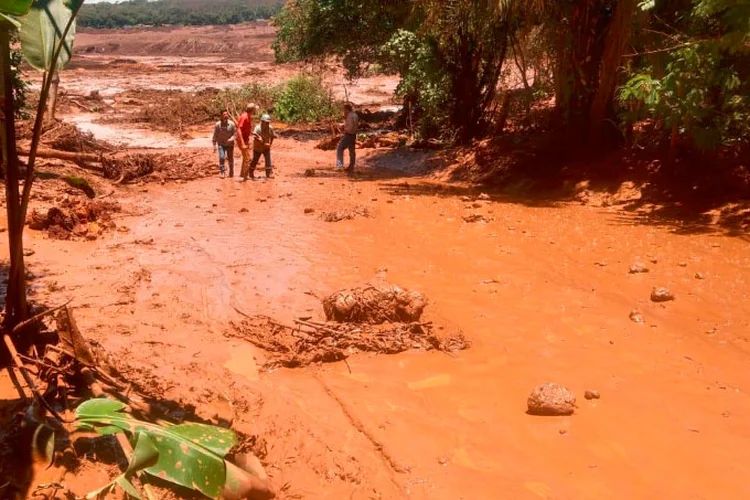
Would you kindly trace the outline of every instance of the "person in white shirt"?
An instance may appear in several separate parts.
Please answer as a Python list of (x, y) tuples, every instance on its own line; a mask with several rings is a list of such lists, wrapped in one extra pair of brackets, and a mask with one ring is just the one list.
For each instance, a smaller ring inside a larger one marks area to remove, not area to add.
[(337, 147), (337, 168), (341, 169), (344, 168), (344, 150), (349, 149), (349, 167), (345, 170), (349, 173), (354, 173), (356, 158), (356, 142), (359, 125), (359, 118), (351, 103), (346, 103), (344, 107), (344, 134)]

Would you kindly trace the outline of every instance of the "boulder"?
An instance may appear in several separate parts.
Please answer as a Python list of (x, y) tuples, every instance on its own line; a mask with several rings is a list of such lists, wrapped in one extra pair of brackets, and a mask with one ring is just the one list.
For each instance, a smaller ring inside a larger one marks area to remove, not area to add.
[(532, 415), (545, 416), (562, 416), (571, 415), (575, 412), (576, 404), (576, 400), (575, 396), (571, 390), (558, 384), (552, 383), (545, 383), (534, 390), (527, 399), (528, 413)]

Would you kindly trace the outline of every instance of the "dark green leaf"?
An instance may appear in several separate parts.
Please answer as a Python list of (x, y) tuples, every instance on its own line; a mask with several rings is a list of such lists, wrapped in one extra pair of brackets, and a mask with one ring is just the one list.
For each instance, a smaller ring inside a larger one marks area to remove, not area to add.
[(125, 473), (126, 476), (130, 475), (134, 473), (158, 464), (159, 452), (149, 437), (146, 433), (139, 433), (136, 438), (136, 444), (128, 467)]
[(4, 14), (8, 14), (17, 16), (21, 16), (26, 14), (30, 10), (33, 0), (0, 0), (0, 13)]
[(136, 500), (141, 500), (141, 496), (129, 479), (127, 479), (126, 475), (122, 475), (117, 478), (114, 483), (120, 486), (126, 493), (132, 497), (138, 499)]

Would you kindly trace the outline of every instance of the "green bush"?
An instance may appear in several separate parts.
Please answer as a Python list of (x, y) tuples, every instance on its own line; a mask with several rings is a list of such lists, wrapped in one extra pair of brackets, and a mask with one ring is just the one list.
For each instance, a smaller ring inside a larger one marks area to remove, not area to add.
[(279, 92), (274, 108), (276, 118), (287, 123), (311, 123), (327, 119), (337, 114), (338, 108), (333, 97), (331, 89), (324, 84), (321, 78), (313, 75), (303, 73), (294, 77), (283, 86)]
[(247, 104), (252, 103), (256, 104), (259, 108), (259, 113), (268, 112), (272, 110), (280, 90), (279, 87), (272, 86), (264, 84), (253, 83), (237, 88), (223, 90), (211, 100), (211, 104), (212, 116), (218, 116), (225, 109), (229, 109), (232, 113), (236, 110), (238, 114), (242, 112)]
[(285, 84), (279, 93), (274, 110), (278, 119), (288, 123), (311, 123), (327, 119), (337, 114), (337, 107), (330, 88), (326, 86), (321, 78), (310, 74), (301, 73), (290, 80)]

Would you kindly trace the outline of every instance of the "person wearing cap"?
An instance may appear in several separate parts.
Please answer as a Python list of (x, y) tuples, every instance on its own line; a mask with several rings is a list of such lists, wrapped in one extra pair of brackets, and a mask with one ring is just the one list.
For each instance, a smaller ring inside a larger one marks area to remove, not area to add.
[(238, 119), (237, 126), (238, 131), (237, 138), (237, 143), (242, 154), (242, 165), (240, 177), (244, 182), (249, 175), (249, 169), (251, 161), (250, 139), (253, 128), (253, 118), (256, 112), (257, 108), (255, 104), (249, 103)]
[(221, 118), (215, 125), (212, 140), (213, 146), (218, 150), (219, 156), (219, 163), (220, 175), (222, 178), (226, 176), (225, 163), (228, 161), (230, 177), (233, 176), (234, 168), (234, 159), (233, 154), (237, 131), (235, 123), (229, 118), (229, 114), (226, 110), (221, 113)]
[(253, 156), (249, 174), (252, 180), (256, 180), (254, 173), (261, 157), (264, 156), (265, 164), (266, 178), (269, 179), (273, 178), (273, 173), (271, 155), (271, 148), (276, 136), (273, 128), (271, 125), (271, 116), (265, 113), (261, 118), (261, 123), (257, 125), (254, 131), (253, 152)]
[(346, 171), (350, 173), (354, 172), (356, 157), (356, 140), (359, 127), (359, 117), (355, 112), (351, 103), (344, 104), (344, 134), (337, 147), (337, 168), (344, 168), (344, 150), (349, 149), (349, 165)]

